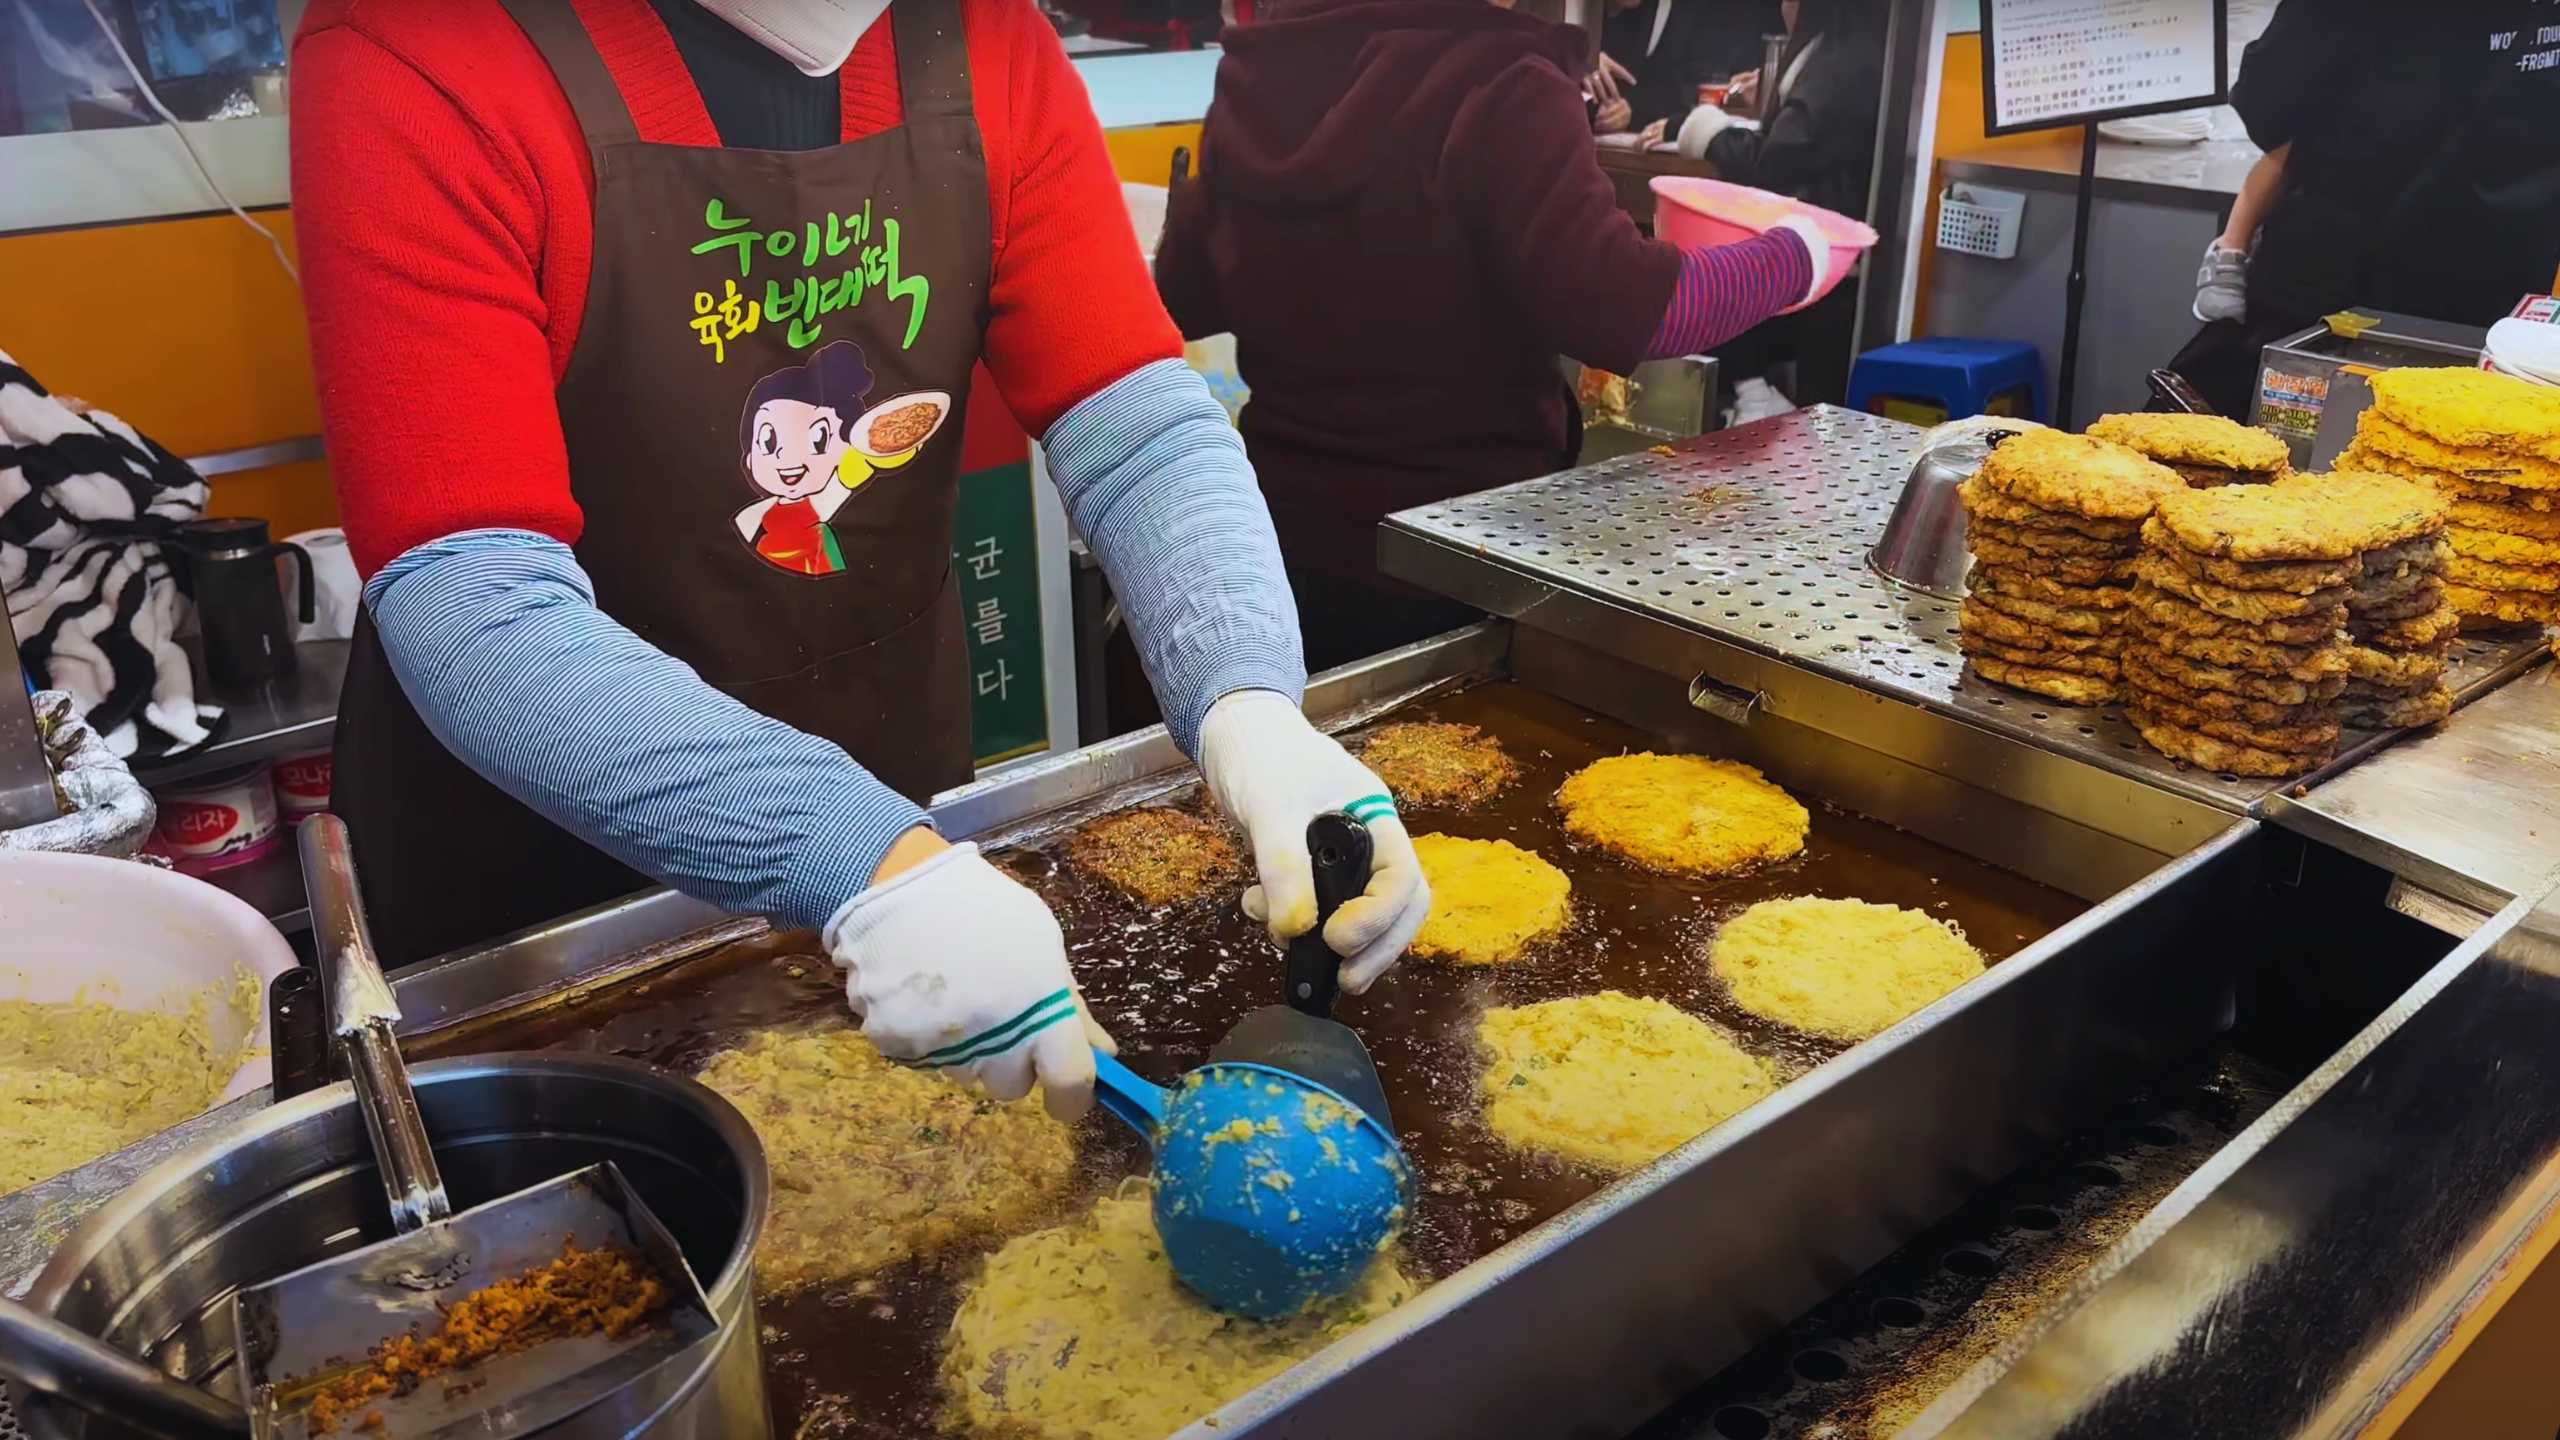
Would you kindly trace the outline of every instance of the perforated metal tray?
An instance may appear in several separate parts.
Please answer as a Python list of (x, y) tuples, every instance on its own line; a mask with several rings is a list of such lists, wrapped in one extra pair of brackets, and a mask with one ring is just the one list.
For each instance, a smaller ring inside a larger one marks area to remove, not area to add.
[[(2331, 765), (2311, 776), (2276, 782), (2216, 774), (2170, 760), (2145, 746), (2117, 707), (2075, 707), (2004, 689), (1967, 674), (1956, 642), (1957, 606), (1883, 579), (1866, 562), (1907, 476), (1919, 428), (1839, 407), (1819, 406), (1650, 452), (1390, 515), (1380, 557), (1390, 571), (1533, 625), (1542, 621), (1517, 582), (1583, 596), (2080, 759), (2243, 814), (2277, 791), (2317, 781), (2388, 742), (2395, 732), (2347, 732)], [(2465, 639), (2448, 677), (2463, 703), (2532, 665), (2542, 653), (2537, 639)]]

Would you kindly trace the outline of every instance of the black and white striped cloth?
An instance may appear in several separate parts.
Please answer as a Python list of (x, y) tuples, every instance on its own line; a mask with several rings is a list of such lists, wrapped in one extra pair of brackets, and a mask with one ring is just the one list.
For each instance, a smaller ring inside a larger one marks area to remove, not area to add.
[(199, 704), (187, 656), (176, 636), (189, 607), (174, 572), (173, 527), (202, 516), (208, 487), (182, 460), (105, 411), (77, 408), (52, 395), (6, 353), (0, 351), (0, 587), (26, 669), (40, 688), (67, 691), (117, 756), (179, 752), (205, 743), (220, 710)]

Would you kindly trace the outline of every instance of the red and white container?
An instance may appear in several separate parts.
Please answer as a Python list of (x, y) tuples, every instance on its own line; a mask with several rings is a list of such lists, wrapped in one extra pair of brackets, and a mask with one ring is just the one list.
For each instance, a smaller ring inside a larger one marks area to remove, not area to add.
[(285, 823), (298, 825), (301, 820), (315, 814), (327, 813), (330, 804), (333, 775), (333, 751), (326, 748), (278, 760), (273, 769), (273, 784), (278, 807)]
[(267, 765), (257, 765), (223, 772), (155, 790), (160, 813), (148, 851), (166, 856), (183, 873), (202, 875), (252, 861), (274, 850), (283, 840), (275, 791)]

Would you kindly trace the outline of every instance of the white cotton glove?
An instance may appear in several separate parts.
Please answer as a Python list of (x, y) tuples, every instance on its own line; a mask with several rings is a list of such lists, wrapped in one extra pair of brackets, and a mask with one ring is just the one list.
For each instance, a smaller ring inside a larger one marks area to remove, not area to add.
[(1824, 296), (1844, 278), (1850, 265), (1854, 263), (1854, 253), (1846, 263), (1835, 263), (1833, 244), (1816, 222), (1804, 216), (1790, 215), (1772, 227), (1793, 232), (1804, 244), (1811, 261), (1812, 278), (1807, 294), (1784, 313), (1803, 308)]
[(1306, 834), (1311, 819), (1326, 811), (1343, 810), (1364, 824), (1372, 838), (1371, 871), (1365, 893), (1346, 902), (1325, 925), (1324, 940), (1344, 960), (1337, 975), (1341, 990), (1360, 995), (1399, 959), (1425, 921), (1430, 893), (1411, 843), (1380, 778), (1307, 721), (1295, 703), (1276, 691), (1246, 690), (1226, 694), (1209, 709), (1200, 731), (1199, 762), (1210, 789), (1223, 811), (1246, 831), (1260, 882), (1244, 895), (1244, 910), (1284, 944), (1314, 928), (1317, 906)]
[(887, 1057), (905, 1064), (941, 1070), (1004, 1101), (1019, 1099), (1038, 1081), (1049, 1112), (1063, 1123), (1079, 1119), (1091, 1105), (1095, 1073), (1091, 1049), (1117, 1050), (1110, 1038), (1088, 1014), (1068, 968), (1061, 929), (1042, 899), (982, 858), (974, 843), (950, 847), (853, 898), (832, 917), (822, 934), (830, 955), (847, 973), (847, 996), (865, 1034)]

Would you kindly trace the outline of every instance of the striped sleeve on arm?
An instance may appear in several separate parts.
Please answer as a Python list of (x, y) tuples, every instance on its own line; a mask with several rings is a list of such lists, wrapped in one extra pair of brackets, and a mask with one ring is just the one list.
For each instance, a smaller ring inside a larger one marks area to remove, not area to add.
[(568, 547), (535, 532), (479, 529), (415, 546), (373, 577), (364, 593), (393, 670), (430, 731), (471, 768), (543, 816), (662, 883), (728, 910), (814, 929), (861, 891), (896, 837), (928, 819), (921, 809), (874, 778), (838, 746), (744, 707), (597, 609), (591, 582)]
[(1744, 241), (1716, 247), (1681, 247), (1681, 262), (1673, 294), (1647, 350), (1647, 358), (1667, 358), (1711, 349), (1804, 299), (1814, 283), (1814, 262), (1804, 241), (1790, 230), (1773, 230)]
[(1212, 703), (1232, 690), (1269, 689), (1299, 699), (1306, 678), (1296, 611), (1269, 516), (1239, 436), (1201, 378), (1180, 360), (1163, 360), (1139, 368), (1076, 405), (1043, 437), (1049, 469), (1076, 527), (1092, 547), (1113, 587), (1174, 739), (1186, 754), (1195, 753), (1200, 725)]

